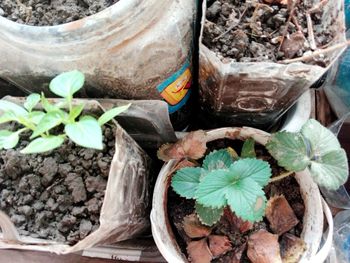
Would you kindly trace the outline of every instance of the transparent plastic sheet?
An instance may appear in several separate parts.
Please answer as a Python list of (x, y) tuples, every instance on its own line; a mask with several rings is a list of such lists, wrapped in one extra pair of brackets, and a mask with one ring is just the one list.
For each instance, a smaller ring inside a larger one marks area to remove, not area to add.
[[(232, 61), (224, 64), (216, 55), (213, 51), (209, 50), (200, 39), (199, 68), (200, 100), (204, 111), (214, 115), (213, 119), (219, 120), (221, 125), (247, 125), (264, 129), (271, 127), (295, 102), (303, 93), (327, 71), (345, 49), (344, 47), (328, 54), (330, 64), (325, 68), (318, 66), (301, 63), (293, 63), (286, 65), (275, 63), (262, 62), (252, 63), (240, 63)], [(325, 27), (334, 27), (338, 33), (332, 44), (341, 43), (345, 42), (344, 4), (343, 0), (334, 0), (329, 2), (324, 8), (323, 22)], [(201, 40), (203, 36), (203, 29), (205, 20), (206, 4), (207, 1), (203, 1), (203, 11)], [(312, 1), (315, 5), (319, 0)]]
[[(42, 251), (51, 252), (59, 254), (65, 254), (74, 252), (89, 248), (97, 245), (108, 244), (132, 238), (149, 228), (150, 191), (150, 179), (149, 175), (150, 167), (150, 158), (141, 148), (125, 131), (116, 121), (115, 123), (117, 128), (116, 133), (116, 140), (115, 153), (111, 165), (104, 199), (100, 214), (100, 224), (99, 228), (73, 246), (53, 241), (33, 238), (19, 235), (14, 225), (6, 214), (0, 211), (0, 225), (2, 234), (0, 240), (0, 249), (16, 249)], [(100, 111), (104, 108), (96, 101), (90, 100), (84, 102), (87, 104), (85, 109), (91, 112)], [(20, 104), (18, 98), (6, 98), (12, 101), (16, 101)]]

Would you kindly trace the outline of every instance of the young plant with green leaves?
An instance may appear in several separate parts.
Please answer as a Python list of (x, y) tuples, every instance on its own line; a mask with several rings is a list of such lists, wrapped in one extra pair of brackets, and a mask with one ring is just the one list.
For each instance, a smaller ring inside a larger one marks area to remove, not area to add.
[(244, 220), (253, 222), (261, 220), (265, 210), (266, 204), (266, 199), (263, 187), (267, 185), (272, 175), (270, 165), (265, 161), (254, 158), (255, 157), (254, 144), (254, 140), (247, 140), (244, 144), (240, 159), (236, 154), (232, 154), (233, 150), (229, 148), (211, 152), (205, 158), (201, 167), (186, 167), (178, 170), (172, 179), (172, 186), (175, 192), (188, 199), (195, 199), (195, 206), (196, 212), (202, 222), (207, 225), (212, 225), (218, 221), (223, 213), (224, 209), (228, 206), (235, 214)]
[[(49, 89), (55, 94), (63, 98), (61, 102), (53, 104), (42, 94), (33, 93), (27, 97), (23, 107), (9, 101), (4, 100), (0, 100), (0, 110), (2, 114), (0, 117), (0, 124), (10, 122), (16, 122), (23, 127), (16, 131), (4, 130), (0, 130), (0, 149), (8, 149), (13, 148), (18, 144), (21, 133), (31, 131), (30, 139), (33, 140), (20, 152), (25, 154), (45, 152), (60, 147), (63, 143), (66, 137), (70, 139), (75, 143), (83, 147), (103, 150), (103, 137), (101, 127), (122, 112), (128, 109), (130, 104), (123, 106), (114, 108), (102, 114), (98, 119), (89, 115), (82, 115), (85, 105), (82, 103), (77, 105), (73, 104), (73, 95), (83, 87), (85, 79), (84, 74), (76, 70), (60, 74), (50, 82)], [(62, 125), (62, 134), (52, 134), (52, 129)], [(34, 109), (39, 103), (43, 107), (42, 111)]]

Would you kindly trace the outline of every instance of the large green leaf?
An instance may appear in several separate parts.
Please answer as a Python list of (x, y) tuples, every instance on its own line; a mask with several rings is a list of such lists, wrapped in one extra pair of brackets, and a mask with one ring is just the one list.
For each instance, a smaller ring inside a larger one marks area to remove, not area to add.
[(0, 133), (0, 149), (10, 149), (15, 147), (18, 143), (19, 139), (19, 135), (21, 131), (14, 132), (7, 130), (1, 130)]
[(6, 111), (8, 112), (4, 112), (0, 117), (0, 124), (12, 121), (17, 121), (18, 119), (16, 115), (13, 111)]
[(79, 145), (87, 148), (91, 148), (101, 150), (103, 149), (102, 138), (102, 131), (96, 119), (90, 116), (84, 116), (77, 122), (65, 125), (65, 131), (69, 138), (74, 142)]
[(248, 177), (252, 179), (256, 182), (262, 187), (263, 187), (268, 184), (269, 180), (272, 175), (272, 172), (269, 163), (265, 161), (258, 159), (246, 158), (248, 159), (241, 159), (232, 164), (229, 169), (231, 174), (240, 179), (248, 178)]
[(121, 113), (125, 111), (129, 108), (131, 104), (128, 104), (126, 105), (114, 108), (111, 109), (107, 111), (103, 114), (102, 114), (98, 120), (99, 125), (101, 126), (108, 122)]
[(189, 199), (194, 198), (195, 192), (197, 189), (198, 185), (200, 181), (201, 171), (202, 169), (198, 167), (186, 167), (177, 171), (175, 175), (172, 178), (172, 182), (171, 184), (175, 192), (179, 194), (181, 196)]
[(75, 92), (82, 88), (85, 80), (84, 74), (77, 70), (73, 70), (73, 71), (66, 72), (61, 74), (57, 76), (50, 82), (50, 86), (49, 87), (52, 92), (57, 95), (66, 98), (72, 97)]
[(305, 169), (310, 163), (310, 159), (308, 156), (307, 147), (303, 138), (299, 133), (292, 133), (284, 131), (272, 135), (269, 141), (266, 145), (266, 147), (271, 155), (277, 160), (279, 165), (290, 171), (301, 171)]
[(33, 133), (30, 138), (34, 138), (42, 134), (59, 125), (62, 123), (63, 116), (62, 116), (61, 112), (57, 111), (53, 111), (45, 114), (45, 116), (41, 119)]
[(328, 152), (317, 159), (312, 161), (310, 167), (310, 172), (314, 180), (317, 184), (330, 190), (336, 190), (347, 181), (349, 170), (346, 153), (343, 149)]
[(26, 154), (36, 153), (40, 153), (52, 150), (61, 146), (64, 141), (64, 137), (65, 136), (61, 135), (60, 136), (56, 136), (40, 137), (36, 139), (31, 142), (22, 150), (21, 149), (21, 153)]
[(227, 149), (220, 149), (222, 150), (217, 150), (213, 151), (206, 156), (203, 162), (202, 166), (205, 170), (210, 171), (218, 169), (222, 169), (229, 168), (230, 166), (234, 161), (231, 155)]
[(224, 208), (215, 209), (208, 207), (206, 207), (196, 202), (195, 207), (196, 212), (201, 222), (206, 225), (211, 226), (220, 220), (221, 216), (223, 215), (224, 209)]
[(256, 157), (255, 148), (255, 140), (251, 138), (250, 138), (246, 140), (245, 139), (241, 152), (241, 158), (254, 158)]
[(15, 115), (20, 116), (27, 116), (28, 114), (28, 113), (25, 109), (18, 105), (9, 101), (4, 100), (0, 100), (0, 110), (4, 112), (12, 111)]
[(34, 107), (39, 103), (40, 99), (40, 95), (36, 93), (33, 93), (29, 95), (26, 99), (26, 101), (23, 106), (30, 112), (31, 112)]

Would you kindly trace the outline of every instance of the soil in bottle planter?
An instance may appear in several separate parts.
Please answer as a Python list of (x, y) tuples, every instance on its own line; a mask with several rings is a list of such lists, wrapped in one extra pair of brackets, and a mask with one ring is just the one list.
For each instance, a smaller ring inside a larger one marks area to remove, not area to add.
[(0, 209), (9, 216), (21, 235), (63, 242), (72, 245), (76, 243), (98, 228), (100, 212), (104, 197), (110, 166), (115, 150), (115, 134), (111, 128), (103, 128), (105, 148), (101, 151), (79, 147), (67, 140), (59, 149), (42, 154), (24, 155), (19, 153), (20, 149), (25, 147), (28, 143), (24, 137), (17, 149), (4, 150), (0, 151)]
[(0, 15), (8, 19), (18, 23), (37, 26), (48, 26), (57, 25), (74, 21), (92, 15), (101, 11), (118, 2), (120, 0), (2, 0), (0, 3)]

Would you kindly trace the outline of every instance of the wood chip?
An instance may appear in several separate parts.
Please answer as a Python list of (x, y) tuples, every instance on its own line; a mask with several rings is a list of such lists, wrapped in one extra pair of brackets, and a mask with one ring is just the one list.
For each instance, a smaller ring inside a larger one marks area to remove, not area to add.
[(226, 254), (228, 251), (232, 250), (231, 242), (227, 236), (215, 235), (210, 235), (209, 238), (209, 248), (213, 256), (216, 257)]
[(281, 51), (284, 52), (286, 58), (290, 59), (296, 56), (298, 52), (298, 51), (302, 49), (304, 45), (305, 41), (305, 38), (302, 32), (295, 32), (288, 37), (290, 38), (285, 38), (281, 47)]
[(280, 235), (288, 231), (298, 224), (299, 222), (288, 202), (282, 194), (281, 196), (275, 196), (269, 199), (266, 210), (266, 217), (270, 223), (270, 226), (273, 232)]
[(207, 237), (211, 232), (211, 228), (204, 225), (200, 222), (196, 214), (191, 214), (185, 217), (184, 216), (183, 224), (183, 228), (188, 237), (193, 238), (198, 238)]
[(248, 248), (247, 255), (249, 259), (250, 259), (252, 263), (282, 263), (282, 261), (280, 253), (280, 249), (278, 241), (278, 235), (271, 234), (265, 230), (260, 230), (254, 233), (249, 237), (248, 242)]
[(287, 233), (282, 236), (280, 244), (281, 248), (281, 252), (283, 263), (295, 263), (299, 262), (300, 259), (304, 252), (306, 251), (307, 247), (305, 242), (301, 239), (291, 234)]
[(198, 241), (193, 241), (188, 244), (187, 248), (187, 252), (189, 256), (189, 262), (196, 263), (210, 263), (212, 258), (212, 255), (207, 244), (207, 240), (206, 239), (202, 239)]

